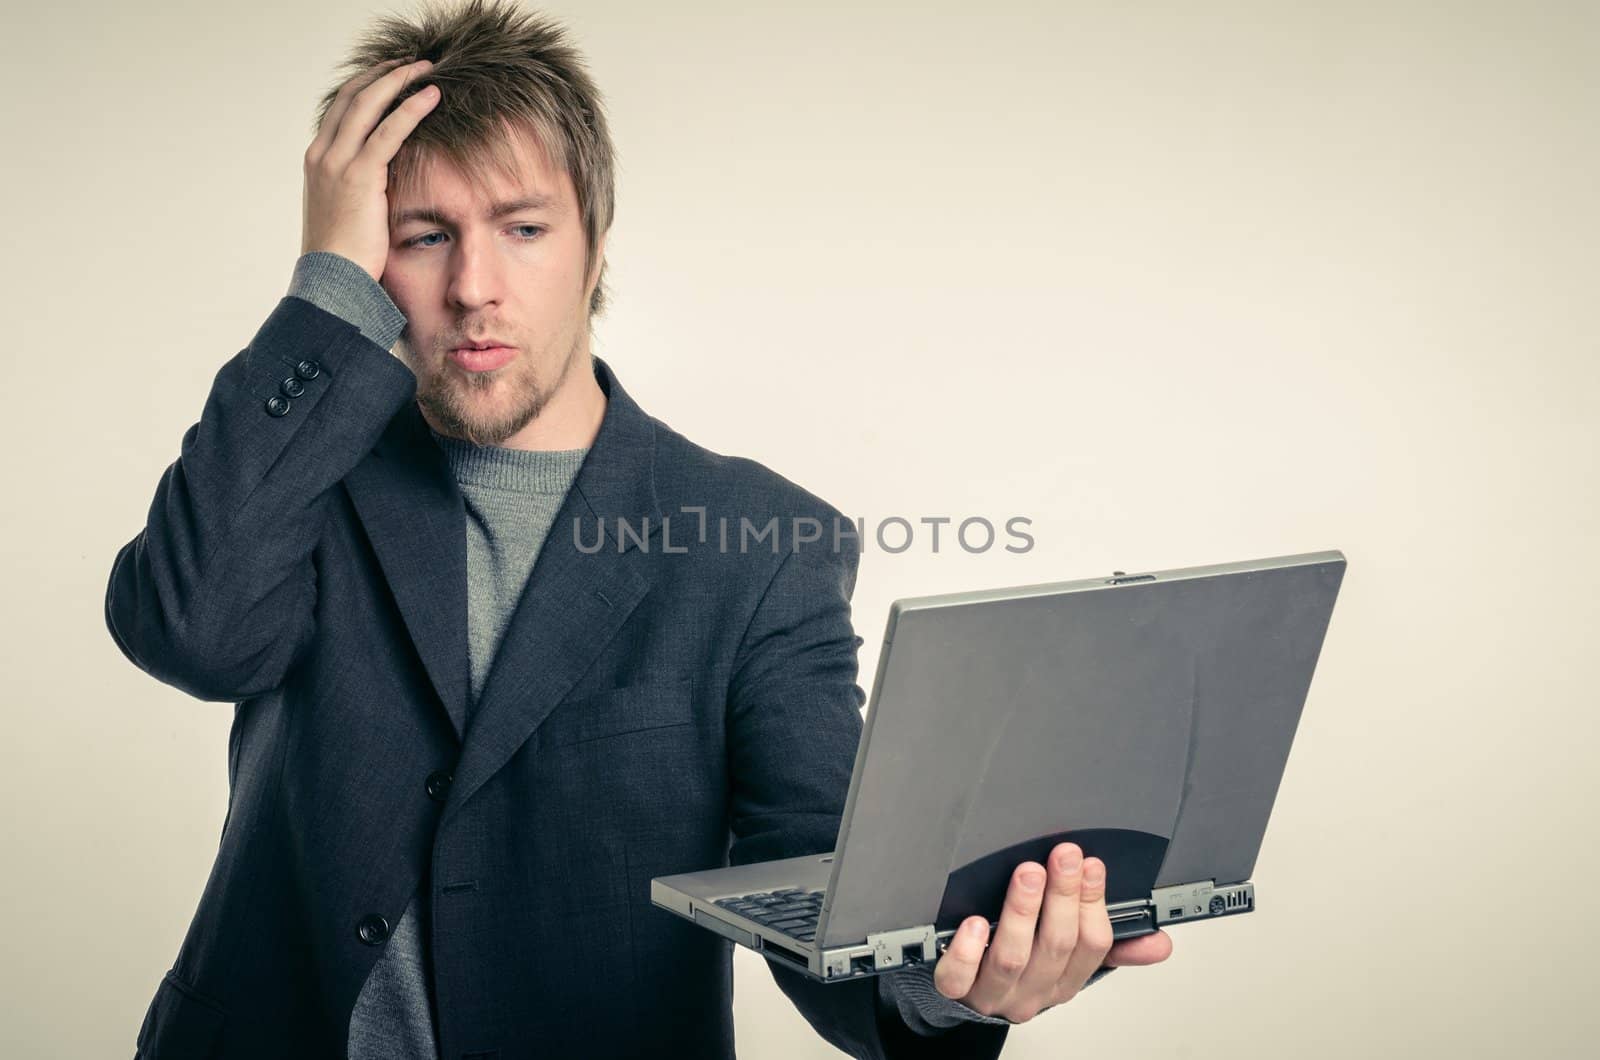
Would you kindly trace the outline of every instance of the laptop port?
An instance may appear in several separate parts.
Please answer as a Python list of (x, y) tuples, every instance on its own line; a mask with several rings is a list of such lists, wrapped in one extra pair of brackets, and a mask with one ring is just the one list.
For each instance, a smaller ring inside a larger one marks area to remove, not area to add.
[(799, 955), (788, 950), (781, 946), (770, 943), (762, 947), (762, 952), (770, 957), (775, 957), (800, 968), (805, 969), (809, 967), (808, 961)]

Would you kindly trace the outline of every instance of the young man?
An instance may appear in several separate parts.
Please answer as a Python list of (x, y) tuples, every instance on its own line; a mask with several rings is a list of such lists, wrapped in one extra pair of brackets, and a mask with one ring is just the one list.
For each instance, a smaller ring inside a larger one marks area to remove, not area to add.
[[(192, 926), (138, 1033), (140, 1057), (732, 1056), (730, 944), (649, 905), (650, 877), (832, 849), (862, 723), (850, 599), (860, 550), (849, 521), (824, 501), (756, 463), (708, 452), (643, 412), (589, 346), (613, 204), (612, 151), (598, 93), (557, 26), (509, 7), (472, 1), (457, 10), (383, 22), (349, 61), (356, 74), (328, 98), (305, 160), (304, 243), (286, 295), (245, 349), (226, 363), (157, 492), (145, 528), (116, 556), (106, 596), (107, 626), (125, 654), (148, 673), (201, 699), (237, 702), (230, 742), (230, 803), (218, 857)], [(826, 987), (772, 965), (778, 984), (822, 1036), (855, 1057), (997, 1054), (1009, 1025), (1073, 996), (1098, 968), (1163, 960), (1171, 948), (1164, 933), (1111, 946), (1102, 864), (1064, 843), (1048, 864), (1019, 865), (995, 937), (974, 917), (935, 967)], [(722, 524), (776, 532), (725, 546), (713, 530)]]

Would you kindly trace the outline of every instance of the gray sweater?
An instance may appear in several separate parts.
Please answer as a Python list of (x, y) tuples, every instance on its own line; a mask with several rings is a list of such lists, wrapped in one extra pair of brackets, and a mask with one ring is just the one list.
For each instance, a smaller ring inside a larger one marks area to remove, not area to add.
[[(503, 634), (553, 520), (588, 450), (529, 451), (480, 446), (430, 431), (444, 453), (464, 497), (466, 513), (469, 648), (472, 701), (476, 701)], [(438, 1060), (426, 941), (429, 935), (428, 893), (420, 887), (387, 942), (383, 953), (358, 996), (350, 1022), (348, 1046), (349, 1060)], [(297, 261), (288, 292), (346, 320), (384, 349), (393, 349), (407, 320), (382, 287), (351, 260), (326, 252), (311, 252)], [(1003, 1018), (986, 1016), (939, 993), (931, 981), (931, 966), (922, 965), (878, 979), (880, 1005), (891, 1019), (895, 1013), (919, 1034), (932, 1035), (965, 1021), (1005, 1023)]]

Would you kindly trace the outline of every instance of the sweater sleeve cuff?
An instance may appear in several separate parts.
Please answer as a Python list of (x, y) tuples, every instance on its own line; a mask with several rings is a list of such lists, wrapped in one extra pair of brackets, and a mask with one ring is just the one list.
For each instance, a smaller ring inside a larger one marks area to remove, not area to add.
[(392, 350), (406, 325), (406, 318), (379, 283), (367, 272), (348, 258), (326, 251), (312, 251), (301, 256), (296, 262), (287, 294), (301, 298), (357, 327), (361, 333), (385, 350)]
[(1011, 1022), (1002, 1017), (984, 1015), (956, 1000), (946, 997), (933, 984), (932, 965), (920, 964), (907, 969), (878, 977), (880, 1001), (897, 1012), (904, 1023), (919, 1035), (931, 1036), (968, 1022), (1007, 1025)]
[[(899, 1016), (913, 1031), (923, 1036), (932, 1036), (970, 1022), (1009, 1026), (1012, 1022), (1004, 1017), (983, 1015), (970, 1007), (941, 993), (933, 983), (932, 965), (922, 964), (878, 978), (880, 1005), (898, 1012)], [(1092, 985), (1115, 969), (1103, 965), (1085, 982), (1085, 987)]]

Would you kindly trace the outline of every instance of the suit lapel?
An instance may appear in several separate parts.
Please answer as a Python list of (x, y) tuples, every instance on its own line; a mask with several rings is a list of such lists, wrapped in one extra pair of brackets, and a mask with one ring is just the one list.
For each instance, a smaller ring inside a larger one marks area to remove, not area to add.
[[(493, 660), (474, 710), (446, 810), (447, 817), (508, 761), (580, 678), (651, 587), (644, 558), (651, 538), (661, 530), (661, 517), (654, 489), (654, 425), (622, 388), (603, 360), (594, 357), (595, 375), (608, 400), (601, 426), (555, 518)], [(630, 528), (630, 534), (618, 534), (619, 519)]]
[(441, 450), (433, 440), (415, 402), (408, 402), (404, 410), (391, 421), (375, 449), (344, 481), (427, 672), (459, 740), (465, 731), (468, 685), (465, 512), (463, 502)]

